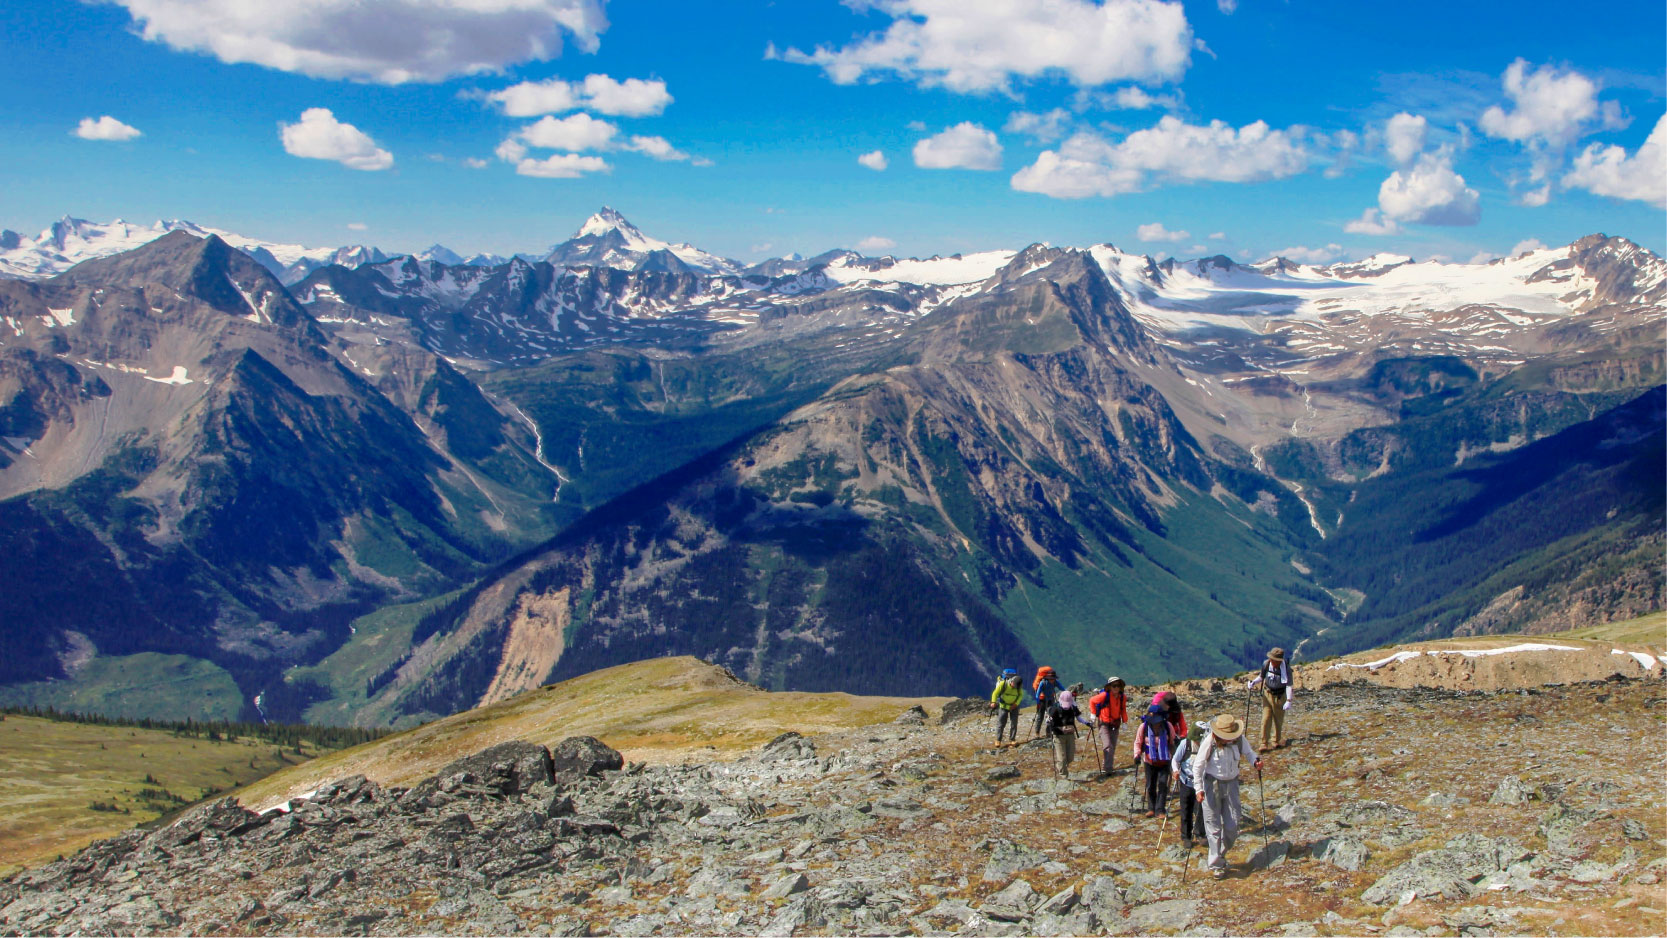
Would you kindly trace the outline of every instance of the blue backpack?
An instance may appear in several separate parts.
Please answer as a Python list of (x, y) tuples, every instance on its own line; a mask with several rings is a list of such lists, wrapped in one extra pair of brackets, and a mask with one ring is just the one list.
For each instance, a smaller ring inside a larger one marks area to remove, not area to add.
[(1170, 726), (1166, 716), (1162, 710), (1155, 711), (1150, 710), (1141, 717), (1145, 729), (1143, 749), (1146, 757), (1150, 762), (1169, 762), (1173, 754), (1171, 745)]

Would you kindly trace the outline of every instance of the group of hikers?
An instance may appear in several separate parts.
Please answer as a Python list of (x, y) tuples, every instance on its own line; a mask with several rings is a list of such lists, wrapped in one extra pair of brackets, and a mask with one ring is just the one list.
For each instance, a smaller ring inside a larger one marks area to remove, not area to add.
[[(1246, 720), (1228, 713), (1190, 726), (1180, 701), (1172, 691), (1160, 691), (1136, 718), (1132, 746), (1133, 763), (1144, 770), (1145, 816), (1167, 818), (1172, 783), (1179, 803), (1181, 839), (1188, 849), (1200, 838), (1208, 845), (1208, 868), (1217, 880), (1227, 875), (1226, 855), (1236, 840), (1242, 816), (1238, 786), (1245, 761), (1261, 775), (1262, 754), (1285, 746), (1284, 718), (1293, 700), (1293, 676), (1281, 648), (1272, 648), (1246, 692), (1260, 689), (1263, 706), (1260, 749), (1253, 749), (1245, 736)], [(1079, 703), (1083, 685), (1064, 686), (1054, 668), (1045, 665), (1037, 670), (1029, 692), (1035, 708), (1030, 738), (1049, 737), (1053, 743), (1055, 776), (1067, 779), (1076, 753), (1077, 726), (1086, 727), (1093, 735), (1102, 779), (1114, 775), (1119, 731), (1131, 720), (1125, 680), (1113, 675), (1086, 701), (1086, 714)], [(996, 742), (1016, 743), (1026, 693), (1016, 669), (1003, 670), (990, 699), (990, 708), (997, 712)]]

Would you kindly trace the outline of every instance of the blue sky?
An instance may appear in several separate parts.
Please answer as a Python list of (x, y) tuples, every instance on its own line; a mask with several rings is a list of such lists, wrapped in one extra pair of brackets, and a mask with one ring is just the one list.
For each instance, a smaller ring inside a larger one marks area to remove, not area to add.
[[(462, 252), (535, 250), (566, 237), (598, 205), (613, 205), (651, 234), (743, 259), (840, 247), (919, 256), (1043, 242), (1084, 245), (1104, 241), (1156, 254), (1331, 259), (1384, 251), (1467, 260), (1534, 240), (1555, 245), (1598, 230), (1666, 250), (1667, 126), (1649, 142), (1667, 107), (1667, 14), (1659, 0), (1581, 8), (1562, 3), (1499, 4), (1113, 0), (782, 0), (774, 3), (505, 0), (494, 17), (458, 0), (319, 0), (306, 20), (272, 0), (35, 0), (0, 6), (0, 51), (19, 90), (0, 99), (0, 225), (32, 234), (63, 213), (97, 220), (181, 218), (267, 240), (416, 250), (436, 240)], [(857, 162), (878, 150), (884, 170)]]

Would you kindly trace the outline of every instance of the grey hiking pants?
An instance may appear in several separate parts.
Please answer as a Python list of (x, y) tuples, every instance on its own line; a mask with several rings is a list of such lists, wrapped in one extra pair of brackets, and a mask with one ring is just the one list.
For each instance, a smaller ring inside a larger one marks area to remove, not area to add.
[(996, 740), (1000, 742), (1005, 728), (1007, 735), (1007, 739), (1011, 741), (1015, 740), (1020, 720), (1020, 711), (1016, 708), (1011, 709), (998, 707), (999, 714), (996, 731)]
[(1101, 749), (1102, 763), (1102, 771), (1110, 774), (1114, 765), (1115, 753), (1119, 732), (1119, 725), (1114, 723), (1101, 723), (1096, 726), (1096, 734), (1098, 743)]
[(1239, 830), (1240, 820), (1239, 779), (1223, 780), (1207, 776), (1203, 782), (1203, 818), (1208, 847), (1208, 868), (1213, 869), (1227, 869), (1226, 853), (1233, 847)]

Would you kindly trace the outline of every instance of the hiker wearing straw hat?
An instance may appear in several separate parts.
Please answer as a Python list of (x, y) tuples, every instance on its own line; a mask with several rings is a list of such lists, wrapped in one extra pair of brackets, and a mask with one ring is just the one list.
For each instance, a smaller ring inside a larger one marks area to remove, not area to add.
[(1284, 746), (1284, 718), (1291, 705), (1293, 689), (1292, 673), (1284, 658), (1283, 649), (1276, 647), (1270, 650), (1258, 676), (1248, 683), (1248, 687), (1253, 690), (1260, 685), (1262, 689), (1263, 708), (1261, 753)]
[(1203, 808), (1204, 827), (1209, 850), (1208, 865), (1215, 879), (1223, 879), (1227, 873), (1226, 855), (1235, 842), (1241, 819), (1239, 792), (1241, 762), (1248, 758), (1259, 771), (1262, 762), (1243, 737), (1245, 727), (1241, 718), (1225, 713), (1210, 721), (1210, 731), (1192, 759), (1192, 775), (1198, 787), (1196, 797)]

